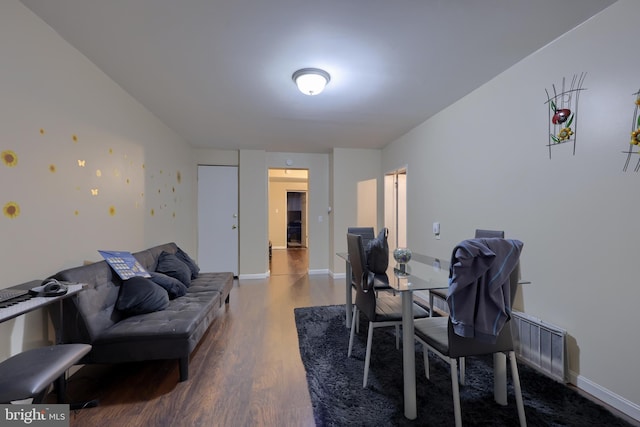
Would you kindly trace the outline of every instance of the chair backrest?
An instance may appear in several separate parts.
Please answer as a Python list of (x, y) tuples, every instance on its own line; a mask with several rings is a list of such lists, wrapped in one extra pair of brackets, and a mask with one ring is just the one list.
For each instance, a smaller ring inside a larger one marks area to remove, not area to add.
[(351, 234), (356, 234), (362, 236), (362, 244), (363, 248), (366, 248), (369, 242), (375, 238), (374, 227), (348, 227), (347, 232)]
[[(510, 351), (514, 349), (513, 340), (511, 330), (510, 317), (505, 323), (496, 338), (495, 342), (489, 342), (475, 338), (463, 337), (455, 333), (450, 317), (448, 323), (449, 353), (451, 357), (459, 357), (488, 354), (499, 352)], [(510, 304), (513, 303), (515, 288), (519, 279), (519, 252), (515, 261), (513, 269), (509, 276)], [(496, 262), (502, 264), (503, 259), (496, 259)], [(510, 314), (511, 305), (506, 309)], [(487, 238), (491, 239), (492, 236)]]
[(492, 230), (476, 229), (475, 232), (475, 238), (504, 238), (505, 234), (504, 231), (500, 230)]
[(372, 286), (369, 290), (368, 281), (369, 272), (366, 267), (365, 254), (361, 235), (355, 234), (347, 233), (347, 244), (350, 264), (354, 279), (354, 284), (356, 288), (356, 296), (355, 303), (359, 310), (363, 312), (367, 318), (372, 319), (375, 317), (376, 304), (375, 291)]
[[(510, 281), (510, 288), (511, 306), (513, 305), (515, 297), (517, 291), (518, 283), (520, 279), (520, 264), (519, 261), (511, 274)], [(475, 229), (475, 238), (504, 238), (506, 233), (502, 230), (497, 230)]]

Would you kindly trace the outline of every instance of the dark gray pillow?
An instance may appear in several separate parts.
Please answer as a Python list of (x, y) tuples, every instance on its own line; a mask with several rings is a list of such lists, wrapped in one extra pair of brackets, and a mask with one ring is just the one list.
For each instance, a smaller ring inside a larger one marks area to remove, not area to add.
[(166, 290), (168, 294), (170, 300), (177, 298), (186, 294), (187, 290), (186, 286), (181, 282), (177, 279), (159, 272), (151, 272), (151, 279), (155, 284), (160, 286)]
[(148, 313), (166, 309), (169, 303), (169, 298), (166, 291), (147, 278), (136, 276), (122, 282), (116, 304), (116, 309), (128, 315), (134, 315)]
[(180, 281), (187, 287), (189, 287), (191, 283), (191, 271), (188, 266), (175, 255), (164, 251), (159, 255), (156, 271), (172, 277)]
[(191, 279), (197, 278), (200, 269), (196, 262), (185, 252), (181, 248), (177, 247), (176, 256), (188, 266), (191, 272)]

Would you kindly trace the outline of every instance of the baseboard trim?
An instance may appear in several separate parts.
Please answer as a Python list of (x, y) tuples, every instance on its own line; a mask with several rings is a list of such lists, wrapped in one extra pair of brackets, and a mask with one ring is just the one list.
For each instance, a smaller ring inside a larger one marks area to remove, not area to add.
[(329, 271), (330, 276), (334, 279), (345, 279), (346, 277), (346, 273), (335, 273), (331, 271), (330, 273)]
[(573, 371), (569, 371), (570, 382), (574, 384), (580, 389), (591, 395), (635, 420), (640, 421), (640, 405), (636, 404), (621, 396), (607, 389), (585, 377), (577, 374)]
[(314, 270), (309, 269), (308, 272), (309, 275), (325, 275), (329, 274), (329, 270), (327, 269), (312, 269)]
[(269, 277), (270, 275), (268, 271), (267, 273), (249, 274), (241, 274), (238, 276), (239, 280), (248, 280), (261, 279), (265, 279)]

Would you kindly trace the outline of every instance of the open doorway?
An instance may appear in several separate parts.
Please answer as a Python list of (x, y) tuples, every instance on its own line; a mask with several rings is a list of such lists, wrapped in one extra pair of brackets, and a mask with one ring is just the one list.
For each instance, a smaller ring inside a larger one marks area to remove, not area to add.
[(269, 199), (269, 221), (270, 275), (307, 273), (308, 269), (308, 250), (310, 243), (308, 237), (308, 203), (309, 193), (307, 169), (269, 169)]
[(407, 243), (406, 222), (407, 222), (406, 205), (407, 172), (405, 167), (385, 174), (384, 188), (384, 222), (389, 231), (388, 242), (390, 251), (398, 247), (406, 247)]

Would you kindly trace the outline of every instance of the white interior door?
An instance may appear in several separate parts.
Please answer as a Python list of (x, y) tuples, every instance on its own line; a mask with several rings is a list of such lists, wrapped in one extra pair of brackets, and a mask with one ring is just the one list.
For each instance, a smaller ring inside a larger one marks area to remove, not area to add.
[(234, 166), (198, 166), (198, 264), (203, 272), (233, 272), (234, 276), (238, 276), (239, 266), (238, 201), (238, 168)]

